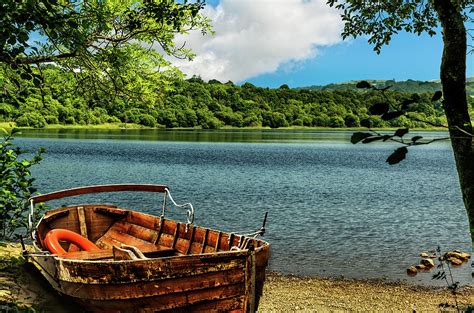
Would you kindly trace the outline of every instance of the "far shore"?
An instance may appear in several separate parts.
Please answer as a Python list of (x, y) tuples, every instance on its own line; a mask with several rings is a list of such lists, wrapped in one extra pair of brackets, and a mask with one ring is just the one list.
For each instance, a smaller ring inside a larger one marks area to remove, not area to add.
[[(331, 278), (301, 277), (268, 272), (258, 312), (435, 312), (440, 311), (440, 305), (446, 304), (450, 306), (442, 312), (456, 312), (454, 297), (447, 288), (435, 287), (425, 287), (400, 283), (392, 283), (381, 280), (362, 280)], [(0, 244), (0, 311), (15, 308), (33, 308), (38, 311), (51, 312), (69, 312), (72, 304), (64, 301), (47, 283), (37, 271), (22, 260), (21, 251), (19, 244)], [(474, 305), (474, 286), (463, 286), (457, 294), (457, 301), (460, 309), (465, 309)]]
[[(186, 130), (207, 130), (200, 127), (188, 128), (167, 128), (163, 126), (161, 127), (147, 127), (142, 125), (129, 123), (114, 123), (79, 125), (78, 124), (72, 125), (55, 124), (47, 125), (43, 128), (23, 127), (16, 127), (16, 122), (0, 122), (0, 129), (8, 130), (13, 128), (24, 129), (36, 129), (40, 130), (45, 129), (60, 129), (83, 130), (128, 130), (126, 129), (135, 130), (139, 129), (142, 130), (163, 130), (170, 131), (177, 130), (175, 131)], [(209, 131), (228, 130), (272, 130), (299, 131), (303, 130), (324, 131), (368, 131), (368, 129), (364, 127), (354, 127), (350, 128), (346, 127), (342, 128), (320, 127), (295, 126), (278, 128), (262, 127), (239, 127), (225, 126), (218, 129), (209, 129)], [(427, 128), (411, 128), (410, 131), (447, 131), (447, 128), (441, 127), (431, 127)], [(371, 130), (380, 131), (394, 131), (398, 129), (397, 127), (393, 128), (374, 128)]]

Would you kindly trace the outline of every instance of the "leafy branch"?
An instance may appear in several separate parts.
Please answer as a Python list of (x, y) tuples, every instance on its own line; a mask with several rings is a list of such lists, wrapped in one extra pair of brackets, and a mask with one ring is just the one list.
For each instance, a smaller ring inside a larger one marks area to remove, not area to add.
[[(408, 147), (430, 144), (437, 141), (449, 140), (451, 137), (446, 137), (424, 140), (422, 136), (414, 136), (408, 139), (405, 137), (409, 132), (409, 128), (398, 128), (392, 135), (382, 134), (374, 130), (369, 128), (369, 132), (355, 132), (351, 138), (351, 143), (356, 144), (361, 142), (365, 144), (377, 141), (392, 141), (403, 146), (398, 148), (385, 160), (391, 165), (396, 164), (405, 159), (408, 152)], [(363, 89), (372, 89), (381, 92), (387, 101), (382, 102), (378, 102), (369, 107), (369, 113), (373, 115), (379, 115), (383, 121), (388, 121), (403, 116), (435, 126), (447, 127), (447, 126), (435, 124), (418, 118), (415, 116), (408, 114), (411, 107), (419, 101), (420, 98), (416, 93), (409, 99), (404, 100), (399, 103), (390, 103), (388, 98), (384, 92), (391, 87), (378, 88), (365, 81), (359, 81), (355, 87)], [(436, 91), (430, 101), (437, 102), (441, 100), (443, 95), (441, 91)], [(474, 137), (474, 135), (459, 129), (469, 136)]]

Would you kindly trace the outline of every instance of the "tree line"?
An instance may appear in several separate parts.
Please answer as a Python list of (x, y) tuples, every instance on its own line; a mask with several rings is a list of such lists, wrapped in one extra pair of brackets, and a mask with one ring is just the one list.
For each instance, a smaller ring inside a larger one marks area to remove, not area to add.
[[(380, 88), (384, 88), (390, 86), (391, 90), (395, 91), (411, 93), (433, 93), (437, 91), (442, 89), (440, 81), (422, 81), (409, 79), (404, 81), (397, 81), (393, 80), (368, 80), (368, 82)], [(349, 82), (338, 83), (334, 83), (326, 85), (320, 86), (315, 85), (306, 87), (302, 87), (305, 89), (320, 90), (330, 91), (344, 89), (349, 89), (356, 90), (357, 88), (356, 86), (358, 81), (347, 81)], [(474, 94), (474, 78), (470, 77), (472, 78), (467, 79), (466, 86), (466, 91), (468, 95), (473, 96)]]
[[(41, 68), (41, 79), (33, 80), (7, 67), (0, 67), (0, 85), (4, 87), (0, 91), (0, 121), (14, 121), (17, 125), (41, 128), (49, 124), (90, 125), (108, 123), (134, 123), (149, 127), (164, 127), (168, 128), (189, 127), (201, 127), (205, 129), (217, 129), (225, 126), (240, 127), (269, 127), (273, 128), (297, 126), (338, 128), (345, 127), (422, 127), (445, 124), (446, 120), (440, 104), (434, 104), (430, 101), (431, 93), (416, 94), (387, 90), (382, 93), (372, 90), (364, 91), (349, 89), (323, 90), (301, 89), (290, 89), (286, 84), (276, 88), (259, 88), (247, 82), (240, 86), (230, 82), (222, 83), (216, 80), (205, 82), (198, 76), (185, 80), (179, 74), (153, 80), (135, 77), (117, 91), (117, 86), (82, 86), (72, 71), (52, 65), (46, 65)], [(378, 102), (399, 103), (416, 96), (416, 104), (411, 106), (406, 116), (387, 121), (378, 116), (371, 115), (367, 108)], [(474, 101), (470, 101), (471, 113)]]

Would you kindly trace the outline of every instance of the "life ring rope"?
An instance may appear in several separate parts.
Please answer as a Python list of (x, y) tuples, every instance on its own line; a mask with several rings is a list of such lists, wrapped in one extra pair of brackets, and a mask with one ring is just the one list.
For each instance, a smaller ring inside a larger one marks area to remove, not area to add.
[(100, 251), (100, 249), (92, 242), (86, 238), (75, 232), (65, 229), (53, 229), (48, 232), (45, 237), (44, 242), (45, 246), (51, 253), (56, 254), (60, 256), (64, 256), (68, 253), (61, 245), (59, 241), (65, 241), (75, 245), (82, 250), (87, 251)]

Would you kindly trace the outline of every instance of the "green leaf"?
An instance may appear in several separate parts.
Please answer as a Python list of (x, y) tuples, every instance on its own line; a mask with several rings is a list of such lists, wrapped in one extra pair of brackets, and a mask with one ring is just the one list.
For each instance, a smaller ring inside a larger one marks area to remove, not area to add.
[(394, 119), (399, 117), (405, 114), (405, 112), (401, 111), (395, 111), (391, 112), (388, 112), (382, 115), (381, 118), (386, 121)]
[(18, 40), (22, 43), (24, 43), (28, 41), (29, 37), (27, 33), (25, 32), (20, 32), (18, 35)]
[(359, 132), (355, 132), (357, 133), (353, 133), (353, 135), (351, 137), (351, 143), (354, 144), (355, 144), (363, 140), (368, 137), (370, 137), (373, 135), (369, 133)]
[(16, 38), (13, 36), (12, 36), (8, 38), (7, 43), (11, 45), (14, 45), (16, 42)]
[(17, 88), (21, 88), (21, 84), (19, 82), (16, 78), (12, 77), (11, 80), (17, 87)]
[(25, 23), (25, 28), (29, 31), (33, 30), (34, 28), (34, 24), (30, 21), (29, 21)]
[(400, 128), (402, 129), (397, 129), (397, 130), (394, 135), (395, 136), (397, 136), (401, 138), (402, 137), (410, 131), (406, 128)]
[(367, 89), (372, 87), (372, 85), (366, 81), (360, 81), (356, 84), (356, 88)]
[(385, 102), (381, 102), (383, 103), (376, 103), (372, 105), (369, 109), (369, 113), (373, 115), (382, 115), (388, 112), (389, 110), (389, 104)]
[(411, 98), (413, 99), (409, 99), (402, 101), (402, 103), (400, 105), (400, 109), (403, 110), (407, 110), (411, 104), (418, 102), (416, 101), (418, 100)]
[(24, 72), (20, 74), (20, 77), (25, 80), (31, 80), (32, 76), (28, 73)]
[(365, 144), (380, 140), (384, 139), (384, 136), (374, 136), (366, 138), (361, 142)]
[(442, 91), (436, 91), (431, 100), (432, 101), (434, 102), (439, 100), (441, 99), (443, 94), (442, 95)]
[(402, 147), (397, 149), (387, 158), (386, 162), (392, 165), (399, 163), (401, 161), (406, 158), (406, 153), (407, 155), (408, 150), (406, 147)]
[(78, 23), (77, 22), (73, 20), (69, 20), (67, 23), (70, 28), (74, 28), (74, 29), (78, 27)]
[(41, 86), (42, 82), (42, 80), (36, 76), (33, 79), (33, 83), (35, 86), (35, 87), (39, 88)]

